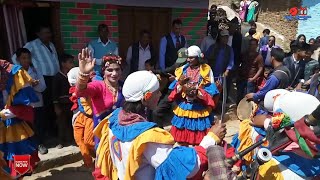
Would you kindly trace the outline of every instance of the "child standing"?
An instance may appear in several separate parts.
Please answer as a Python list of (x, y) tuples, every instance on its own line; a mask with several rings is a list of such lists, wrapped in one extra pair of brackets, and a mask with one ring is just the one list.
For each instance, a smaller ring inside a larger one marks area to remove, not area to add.
[(271, 69), (267, 67), (265, 67), (264, 70), (263, 76), (259, 77), (257, 80), (257, 91), (261, 90), (264, 86), (267, 80), (267, 79), (271, 72)]
[(31, 62), (31, 53), (28, 49), (24, 48), (20, 48), (16, 51), (17, 61), (20, 64), (24, 70), (26, 70), (31, 77), (33, 79), (31, 84), (36, 94), (39, 99), (39, 101), (35, 103), (32, 103), (31, 106), (33, 106), (34, 110), (34, 129), (36, 136), (36, 137), (39, 142), (38, 150), (40, 154), (47, 154), (48, 152), (47, 148), (43, 145), (44, 141), (45, 134), (44, 129), (45, 124), (45, 120), (43, 116), (43, 100), (42, 93), (46, 88), (46, 86), (43, 75), (38, 71), (35, 69)]
[(59, 141), (58, 148), (62, 148), (63, 147), (62, 143), (71, 142), (73, 138), (72, 123), (72, 113), (71, 111), (72, 103), (69, 98), (70, 97), (69, 93), (70, 85), (68, 81), (67, 74), (74, 66), (74, 57), (70, 55), (66, 54), (64, 54), (59, 58), (60, 66), (60, 70), (55, 76), (53, 80), (53, 98), (54, 108), (57, 118), (58, 137)]
[(145, 69), (148, 71), (154, 71), (155, 69), (156, 64), (154, 60), (153, 59), (149, 59), (145, 61)]

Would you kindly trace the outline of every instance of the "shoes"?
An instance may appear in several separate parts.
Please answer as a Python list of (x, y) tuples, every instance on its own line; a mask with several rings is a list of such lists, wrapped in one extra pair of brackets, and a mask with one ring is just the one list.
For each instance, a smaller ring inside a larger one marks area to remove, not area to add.
[(41, 144), (38, 146), (38, 150), (41, 155), (43, 155), (48, 153), (48, 149), (42, 144)]

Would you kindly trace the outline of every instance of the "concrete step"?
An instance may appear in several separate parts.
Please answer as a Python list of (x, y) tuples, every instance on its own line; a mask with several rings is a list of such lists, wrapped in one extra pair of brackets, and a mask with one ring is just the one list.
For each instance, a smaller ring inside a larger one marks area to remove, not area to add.
[(41, 161), (38, 163), (37, 167), (34, 172), (35, 173), (43, 172), (44, 171), (57, 167), (64, 166), (62, 165), (73, 163), (82, 160), (82, 157), (80, 151), (78, 147), (74, 145), (69, 145), (71, 146), (63, 147), (62, 149), (54, 148), (50, 148), (48, 149), (48, 153), (44, 155), (39, 154), (39, 157)]

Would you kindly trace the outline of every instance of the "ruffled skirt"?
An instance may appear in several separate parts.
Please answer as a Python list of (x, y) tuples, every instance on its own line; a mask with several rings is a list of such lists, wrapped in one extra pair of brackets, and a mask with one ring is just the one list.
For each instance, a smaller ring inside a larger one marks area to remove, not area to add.
[(5, 168), (13, 177), (20, 175), (15, 171), (14, 166), (13, 157), (16, 155), (31, 155), (30, 163), (31, 167), (30, 172), (32, 172), (37, 162), (41, 161), (38, 156), (37, 145), (34, 138), (34, 133), (27, 123), (17, 118), (13, 118), (0, 122), (0, 149), (4, 154), (4, 158), (7, 162), (9, 167)]
[(207, 133), (209, 128), (212, 126), (214, 118), (211, 108), (203, 106), (199, 103), (194, 103), (180, 102), (174, 110), (174, 116), (172, 120), (172, 127), (170, 132), (174, 138), (176, 142), (192, 145), (199, 145), (203, 138)]

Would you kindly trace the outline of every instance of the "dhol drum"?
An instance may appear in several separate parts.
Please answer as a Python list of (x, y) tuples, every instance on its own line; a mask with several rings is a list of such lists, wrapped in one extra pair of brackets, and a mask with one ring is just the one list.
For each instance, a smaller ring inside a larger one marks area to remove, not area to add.
[(239, 103), (237, 107), (237, 115), (238, 119), (243, 120), (247, 119), (251, 119), (254, 115), (254, 114), (256, 111), (258, 107), (259, 106), (252, 101), (248, 101), (247, 98), (243, 98)]

